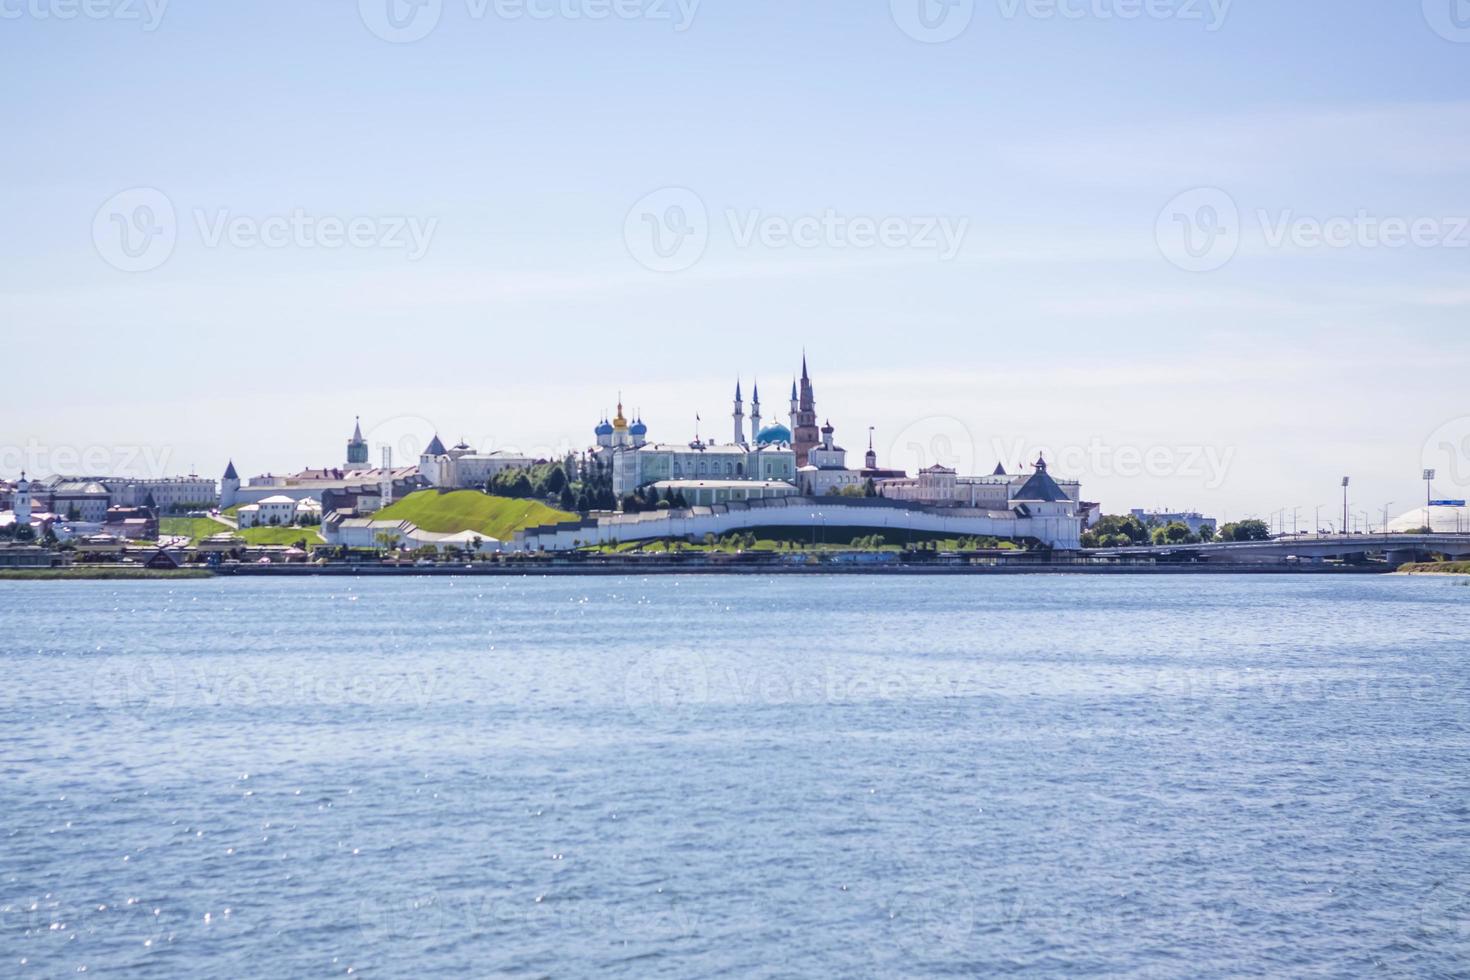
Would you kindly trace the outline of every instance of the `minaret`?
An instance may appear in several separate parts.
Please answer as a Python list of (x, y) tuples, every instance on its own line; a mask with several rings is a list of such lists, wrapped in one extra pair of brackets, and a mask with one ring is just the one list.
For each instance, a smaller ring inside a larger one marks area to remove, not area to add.
[(734, 424), (734, 445), (744, 445), (746, 441), (744, 426), (744, 414), (741, 384), (737, 378), (737, 385), (735, 390), (733, 418)]
[(793, 379), (790, 396), (789, 415), (789, 427), (793, 434), (793, 438), (798, 422), (798, 415), (799, 407), (797, 381)]
[(751, 432), (751, 446), (759, 447), (759, 434), (761, 430), (761, 414), (758, 381), (753, 389)]
[(29, 526), (31, 521), (32, 509), (31, 485), (23, 471), (16, 486), (13, 507), (17, 527)]

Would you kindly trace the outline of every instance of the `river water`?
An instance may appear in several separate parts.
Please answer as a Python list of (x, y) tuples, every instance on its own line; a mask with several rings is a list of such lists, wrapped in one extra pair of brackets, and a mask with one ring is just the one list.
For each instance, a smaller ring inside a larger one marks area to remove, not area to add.
[(783, 578), (707, 577), (0, 583), (5, 676), (0, 698), (0, 976), (543, 976), (1394, 975), (1466, 975), (1470, 960), (1470, 587), (1451, 578), (1228, 577)]

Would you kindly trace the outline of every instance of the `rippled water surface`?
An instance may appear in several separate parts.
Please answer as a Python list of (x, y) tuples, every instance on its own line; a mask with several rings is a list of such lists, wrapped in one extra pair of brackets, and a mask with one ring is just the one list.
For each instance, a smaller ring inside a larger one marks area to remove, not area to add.
[(1277, 975), (1466, 975), (1470, 958), (1470, 590), (1448, 578), (710, 578), (0, 583), (5, 672), (0, 698), (0, 976), (122, 975), (152, 977), (383, 975), (552, 976)]

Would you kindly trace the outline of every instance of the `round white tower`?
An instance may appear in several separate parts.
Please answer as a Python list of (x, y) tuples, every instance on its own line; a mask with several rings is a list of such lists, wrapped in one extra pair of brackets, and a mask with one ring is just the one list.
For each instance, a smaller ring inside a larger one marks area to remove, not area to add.
[(16, 487), (13, 508), (17, 526), (30, 526), (33, 505), (32, 504), (31, 485), (23, 471)]

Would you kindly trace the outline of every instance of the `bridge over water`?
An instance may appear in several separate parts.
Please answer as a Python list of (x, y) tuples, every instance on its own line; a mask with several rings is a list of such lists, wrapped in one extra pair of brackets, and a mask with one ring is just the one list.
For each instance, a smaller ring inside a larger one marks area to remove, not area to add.
[(1470, 558), (1470, 533), (1397, 534), (1299, 535), (1277, 538), (1267, 541), (1182, 545), (1149, 546), (1097, 549), (1088, 553), (1100, 557), (1146, 557), (1187, 561), (1246, 563), (1278, 563), (1288, 559), (1321, 560), (1329, 559), (1362, 560), (1371, 555), (1381, 555), (1392, 565), (1427, 559), (1433, 554), (1443, 554), (1455, 558)]

